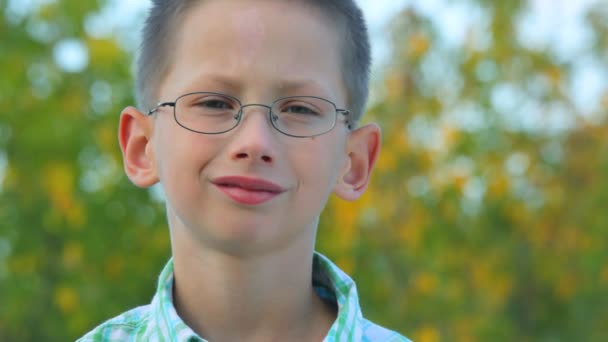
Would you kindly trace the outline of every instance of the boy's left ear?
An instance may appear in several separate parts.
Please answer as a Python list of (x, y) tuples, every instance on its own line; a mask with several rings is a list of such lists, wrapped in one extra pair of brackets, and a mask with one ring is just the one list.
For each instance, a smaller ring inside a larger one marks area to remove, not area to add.
[(381, 143), (381, 130), (379, 126), (373, 122), (357, 129), (350, 133), (347, 143), (347, 152), (348, 154), (344, 169), (334, 188), (334, 192), (343, 199), (350, 201), (358, 199), (366, 190), (370, 179), (371, 173), (379, 154)]

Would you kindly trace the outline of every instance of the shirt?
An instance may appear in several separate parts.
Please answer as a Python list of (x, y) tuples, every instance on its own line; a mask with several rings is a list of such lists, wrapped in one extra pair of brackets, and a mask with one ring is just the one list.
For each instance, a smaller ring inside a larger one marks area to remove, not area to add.
[[(162, 271), (158, 283), (157, 291), (150, 304), (133, 309), (103, 323), (80, 339), (79, 342), (124, 341), (172, 341), (202, 342), (206, 341), (189, 328), (178, 315), (174, 306), (172, 293), (174, 280), (173, 269), (173, 262), (171, 258)], [(409, 340), (397, 333), (375, 324), (364, 318), (360, 309), (356, 287), (354, 281), (327, 258), (316, 251), (313, 258), (313, 285), (315, 290), (323, 299), (336, 304), (338, 309), (337, 317), (323, 342), (339, 342), (343, 341), (352, 342), (408, 342)]]

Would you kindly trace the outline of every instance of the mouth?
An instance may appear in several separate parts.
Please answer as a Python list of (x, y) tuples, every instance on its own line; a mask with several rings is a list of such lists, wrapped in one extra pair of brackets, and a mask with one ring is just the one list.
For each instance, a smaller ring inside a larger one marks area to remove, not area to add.
[(237, 176), (215, 178), (211, 181), (216, 187), (233, 200), (238, 203), (248, 205), (257, 205), (269, 201), (287, 190), (278, 185), (269, 181), (263, 179)]

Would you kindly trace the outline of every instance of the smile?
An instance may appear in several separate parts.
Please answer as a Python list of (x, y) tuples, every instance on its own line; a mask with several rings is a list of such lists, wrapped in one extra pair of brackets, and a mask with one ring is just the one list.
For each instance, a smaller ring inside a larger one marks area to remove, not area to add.
[(213, 179), (211, 182), (230, 198), (236, 202), (247, 205), (258, 205), (270, 200), (286, 191), (281, 186), (262, 179), (236, 176), (230, 176), (228, 177), (221, 177)]

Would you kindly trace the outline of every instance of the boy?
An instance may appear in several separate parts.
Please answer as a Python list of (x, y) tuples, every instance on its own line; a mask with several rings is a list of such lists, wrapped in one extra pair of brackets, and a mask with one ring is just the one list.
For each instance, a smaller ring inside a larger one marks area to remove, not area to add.
[(118, 135), (127, 176), (138, 187), (148, 187), (160, 182), (164, 189), (173, 256), (161, 274), (156, 295), (150, 305), (137, 308), (102, 324), (80, 340), (85, 341), (356, 341), (408, 341), (403, 337), (362, 318), (353, 281), (326, 258), (313, 252), (318, 218), (332, 191), (345, 200), (356, 200), (365, 190), (380, 147), (380, 129), (375, 123), (356, 128), (367, 98), (370, 53), (366, 28), (359, 8), (350, 0), (154, 0), (146, 23), (138, 66), (138, 95), (143, 113), (130, 106), (122, 111)]

